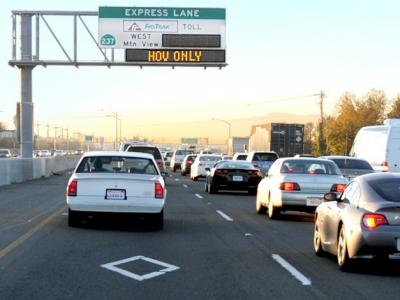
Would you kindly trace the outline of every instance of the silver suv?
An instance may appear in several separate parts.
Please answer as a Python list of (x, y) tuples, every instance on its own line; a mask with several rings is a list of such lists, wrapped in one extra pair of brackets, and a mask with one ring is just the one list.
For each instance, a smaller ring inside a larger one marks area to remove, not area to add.
[(181, 164), (186, 155), (190, 154), (194, 154), (194, 150), (178, 149), (174, 151), (172, 158), (171, 157), (170, 167), (174, 172), (181, 167)]

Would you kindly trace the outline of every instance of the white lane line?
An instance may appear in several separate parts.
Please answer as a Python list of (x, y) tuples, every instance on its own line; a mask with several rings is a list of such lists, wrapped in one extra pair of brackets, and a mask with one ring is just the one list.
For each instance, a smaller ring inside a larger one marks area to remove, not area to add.
[(196, 193), (195, 196), (200, 199), (202, 199), (204, 198), (200, 195)]
[(184, 188), (188, 188), (188, 185), (184, 184), (183, 185)]
[(219, 210), (215, 211), (225, 219), (228, 221), (232, 222), (234, 220), (231, 218), (227, 215), (221, 211)]
[(179, 178), (175, 178), (176, 183), (177, 182), (181, 180)]
[(303, 286), (307, 286), (311, 285), (311, 281), (310, 279), (306, 277), (301, 273), (294, 267), (281, 257), (280, 255), (276, 254), (272, 254), (272, 258), (276, 261), (284, 268), (290, 273), (298, 280), (302, 283)]
[(250, 233), (245, 233), (245, 236), (248, 237), (252, 236), (252, 234)]

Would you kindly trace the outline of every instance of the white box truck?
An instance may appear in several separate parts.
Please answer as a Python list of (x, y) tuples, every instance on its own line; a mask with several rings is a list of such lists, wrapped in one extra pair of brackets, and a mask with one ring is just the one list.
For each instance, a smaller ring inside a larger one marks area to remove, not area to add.
[(383, 125), (369, 126), (364, 127), (359, 130), (356, 136), (349, 154), (355, 157), (362, 158), (368, 161), (376, 171), (391, 172), (400, 172), (400, 119), (386, 119)]

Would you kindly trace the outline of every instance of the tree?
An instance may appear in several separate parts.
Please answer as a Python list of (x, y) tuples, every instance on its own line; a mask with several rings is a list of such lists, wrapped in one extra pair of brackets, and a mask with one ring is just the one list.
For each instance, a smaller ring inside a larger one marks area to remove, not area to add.
[(391, 108), (388, 114), (387, 115), (388, 118), (400, 118), (400, 94), (396, 94), (398, 95), (393, 99), (393, 104), (392, 102)]

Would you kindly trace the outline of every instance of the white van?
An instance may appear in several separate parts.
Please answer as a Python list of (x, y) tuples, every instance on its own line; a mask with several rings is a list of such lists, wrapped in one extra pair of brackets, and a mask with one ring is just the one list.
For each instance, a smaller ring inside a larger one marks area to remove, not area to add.
[(368, 161), (376, 171), (391, 172), (400, 172), (400, 119), (388, 119), (384, 121), (384, 125), (368, 126), (361, 128), (357, 134), (353, 143), (353, 145), (350, 151), (350, 155), (355, 157), (362, 158)]

